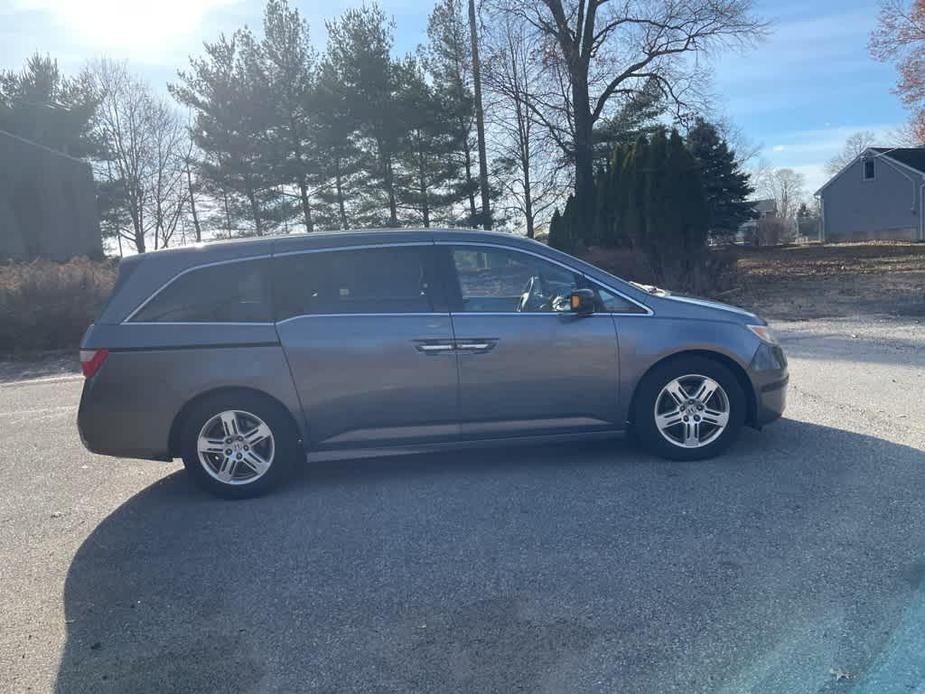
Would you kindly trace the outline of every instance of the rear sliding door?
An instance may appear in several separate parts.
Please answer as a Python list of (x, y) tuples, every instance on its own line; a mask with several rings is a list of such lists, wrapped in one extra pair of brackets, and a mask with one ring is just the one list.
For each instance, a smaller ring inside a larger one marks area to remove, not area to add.
[(413, 442), (451, 441), (458, 439), (457, 374), (451, 321), (434, 276), (434, 246), (430, 243), (317, 251), (278, 256), (273, 259), (277, 331), (286, 354), (307, 423), (312, 446), (323, 449), (391, 445)]

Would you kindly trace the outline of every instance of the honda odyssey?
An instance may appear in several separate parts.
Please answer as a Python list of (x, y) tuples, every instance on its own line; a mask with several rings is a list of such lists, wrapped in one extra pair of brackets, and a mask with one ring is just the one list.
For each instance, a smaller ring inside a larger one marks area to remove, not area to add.
[(713, 302), (677, 296), (628, 282), (539, 243), (509, 234), (443, 230), (320, 233), (217, 243), (159, 251), (123, 259), (112, 296), (81, 344), (81, 364), (86, 377), (78, 418), (80, 434), (89, 451), (115, 456), (169, 460), (180, 456), (193, 479), (211, 492), (228, 497), (253, 496), (284, 481), (298, 462), (389, 451), (419, 451), (455, 446), (609, 435), (631, 430), (648, 451), (673, 460), (709, 458), (727, 448), (745, 424), (758, 428), (783, 414), (788, 363), (764, 321), (745, 310)]

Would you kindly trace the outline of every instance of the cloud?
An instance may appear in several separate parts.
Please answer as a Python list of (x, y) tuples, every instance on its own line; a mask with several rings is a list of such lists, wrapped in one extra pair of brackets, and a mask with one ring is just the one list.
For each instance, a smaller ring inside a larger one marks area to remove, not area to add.
[(208, 12), (236, 4), (241, 0), (13, 0), (13, 12), (37, 12), (48, 16), (59, 30), (68, 32), (76, 42), (101, 51), (115, 50), (120, 52), (129, 51), (136, 55), (156, 53), (199, 32)]
[(763, 148), (760, 155), (762, 160), (774, 168), (790, 168), (805, 175), (807, 191), (815, 191), (827, 181), (829, 176), (826, 170), (826, 163), (841, 151), (848, 137), (860, 131), (869, 131), (874, 133), (878, 145), (889, 146), (893, 141), (899, 123), (863, 123), (855, 125), (841, 125), (817, 129), (799, 130), (776, 134), (772, 144)]

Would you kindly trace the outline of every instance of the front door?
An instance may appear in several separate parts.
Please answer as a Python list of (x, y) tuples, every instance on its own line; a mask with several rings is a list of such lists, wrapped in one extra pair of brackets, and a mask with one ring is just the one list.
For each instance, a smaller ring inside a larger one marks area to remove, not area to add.
[(617, 340), (612, 316), (604, 311), (584, 317), (561, 311), (557, 302), (584, 283), (580, 273), (528, 252), (482, 244), (437, 245), (446, 255), (441, 258), (451, 278), (448, 284), (458, 357), (461, 429), (464, 438), (483, 438), (620, 429), (617, 417), (619, 364)]
[(312, 447), (324, 449), (390, 445), (412, 442), (451, 441), (458, 439), (457, 374), (451, 320), (433, 279), (433, 244), (308, 252), (274, 258), (275, 292), (278, 331), (304, 411)]

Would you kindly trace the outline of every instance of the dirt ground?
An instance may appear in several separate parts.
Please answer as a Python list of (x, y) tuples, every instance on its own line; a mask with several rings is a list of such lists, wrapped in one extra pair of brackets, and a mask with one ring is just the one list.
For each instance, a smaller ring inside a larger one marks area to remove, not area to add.
[(925, 244), (905, 243), (858, 243), (853, 244), (813, 245), (741, 250), (737, 264), (739, 288), (715, 296), (720, 300), (749, 308), (770, 319), (791, 320), (876, 314), (911, 317), (925, 317)]

